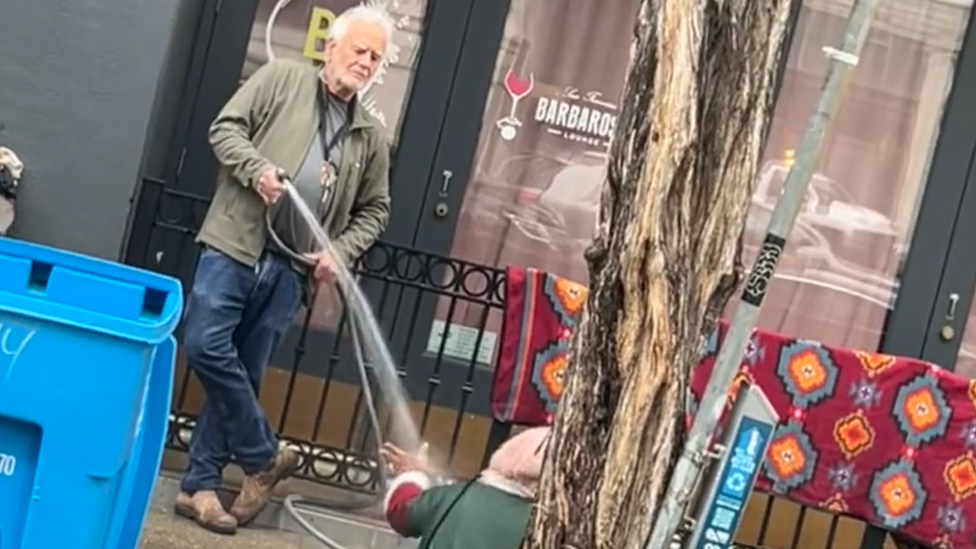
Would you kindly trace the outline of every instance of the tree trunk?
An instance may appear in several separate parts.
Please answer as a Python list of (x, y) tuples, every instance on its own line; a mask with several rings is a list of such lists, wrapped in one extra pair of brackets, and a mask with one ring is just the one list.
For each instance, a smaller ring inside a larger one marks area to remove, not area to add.
[(683, 443), (685, 399), (690, 370), (698, 360), (704, 334), (711, 330), (740, 279), (739, 246), (768, 125), (791, 0), (644, 0), (641, 5), (622, 111), (611, 152), (595, 241), (587, 254), (590, 272), (590, 295), (573, 340), (573, 355), (547, 456), (539, 500), (523, 549), (641, 549)]

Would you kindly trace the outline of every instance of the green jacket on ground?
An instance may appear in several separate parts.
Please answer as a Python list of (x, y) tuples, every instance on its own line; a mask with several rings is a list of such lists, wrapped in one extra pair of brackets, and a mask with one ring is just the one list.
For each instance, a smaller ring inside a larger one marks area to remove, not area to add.
[[(241, 86), (219, 114), (210, 128), (210, 143), (221, 166), (217, 179), (215, 193), (197, 240), (249, 266), (255, 265), (266, 248), (268, 236), (264, 218), (266, 207), (253, 187), (262, 172), (271, 167), (279, 167), (289, 174), (297, 173), (318, 130), (319, 119), (317, 95), (321, 83), (318, 67), (289, 60), (275, 60), (263, 66)], [(354, 109), (348, 133), (341, 143), (342, 157), (335, 186), (336, 194), (326, 229), (340, 259), (349, 266), (377, 240), (387, 225), (390, 213), (389, 176), (389, 145), (370, 115), (358, 103)]]
[(404, 537), (419, 538), (418, 549), (518, 549), (525, 534), (532, 508), (534, 502), (507, 491), (502, 487), (480, 481), (433, 486), (430, 478), (421, 473), (411, 472), (400, 476), (391, 484), (385, 503), (386, 518), (393, 529)]

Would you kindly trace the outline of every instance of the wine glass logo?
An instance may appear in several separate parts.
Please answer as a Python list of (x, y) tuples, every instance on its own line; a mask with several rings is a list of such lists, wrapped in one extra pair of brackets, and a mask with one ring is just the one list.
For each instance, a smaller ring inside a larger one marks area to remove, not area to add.
[(509, 69), (506, 74), (504, 80), (504, 85), (506, 90), (512, 99), (511, 109), (508, 115), (498, 120), (496, 124), (500, 131), (501, 137), (508, 142), (516, 137), (518, 129), (523, 123), (516, 117), (516, 110), (520, 100), (530, 94), (534, 86), (534, 76), (531, 72), (527, 79), (520, 78), (513, 70)]

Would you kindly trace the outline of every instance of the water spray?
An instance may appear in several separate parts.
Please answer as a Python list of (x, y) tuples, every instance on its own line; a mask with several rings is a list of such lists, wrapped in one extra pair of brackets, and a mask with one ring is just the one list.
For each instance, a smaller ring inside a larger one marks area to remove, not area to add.
[[(388, 486), (386, 474), (387, 466), (380, 450), (384, 443), (381, 424), (374, 395), (371, 388), (368, 369), (372, 369), (389, 406), (394, 429), (402, 446), (411, 451), (420, 448), (420, 436), (407, 404), (405, 391), (396, 374), (396, 368), (369, 303), (349, 269), (340, 262), (335, 262), (334, 280), (341, 300), (347, 311), (356, 367), (362, 386), (364, 401), (377, 450), (377, 475), (378, 495), (353, 503), (342, 504), (306, 498), (297, 494), (286, 495), (283, 506), (288, 514), (310, 535), (328, 547), (335, 549), (349, 549), (316, 528), (302, 513), (300, 508), (357, 510), (369, 507), (380, 501)], [(330, 239), (287, 175), (279, 170), (278, 176), (289, 199), (311, 231), (322, 252), (337, 257)], [(290, 249), (278, 236), (273, 227), (272, 209), (268, 207), (265, 218), (268, 234), (280, 251), (299, 264), (314, 268), (315, 260)], [(373, 369), (368, 366), (365, 350), (369, 346), (377, 355)]]

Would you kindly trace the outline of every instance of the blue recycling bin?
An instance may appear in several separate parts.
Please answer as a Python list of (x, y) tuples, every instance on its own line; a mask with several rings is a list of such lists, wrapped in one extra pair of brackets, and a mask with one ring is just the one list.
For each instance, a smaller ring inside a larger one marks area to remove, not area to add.
[(110, 262), (0, 237), (0, 549), (135, 549), (162, 458), (170, 406), (176, 350), (173, 334), (182, 314), (183, 298), (178, 280)]

